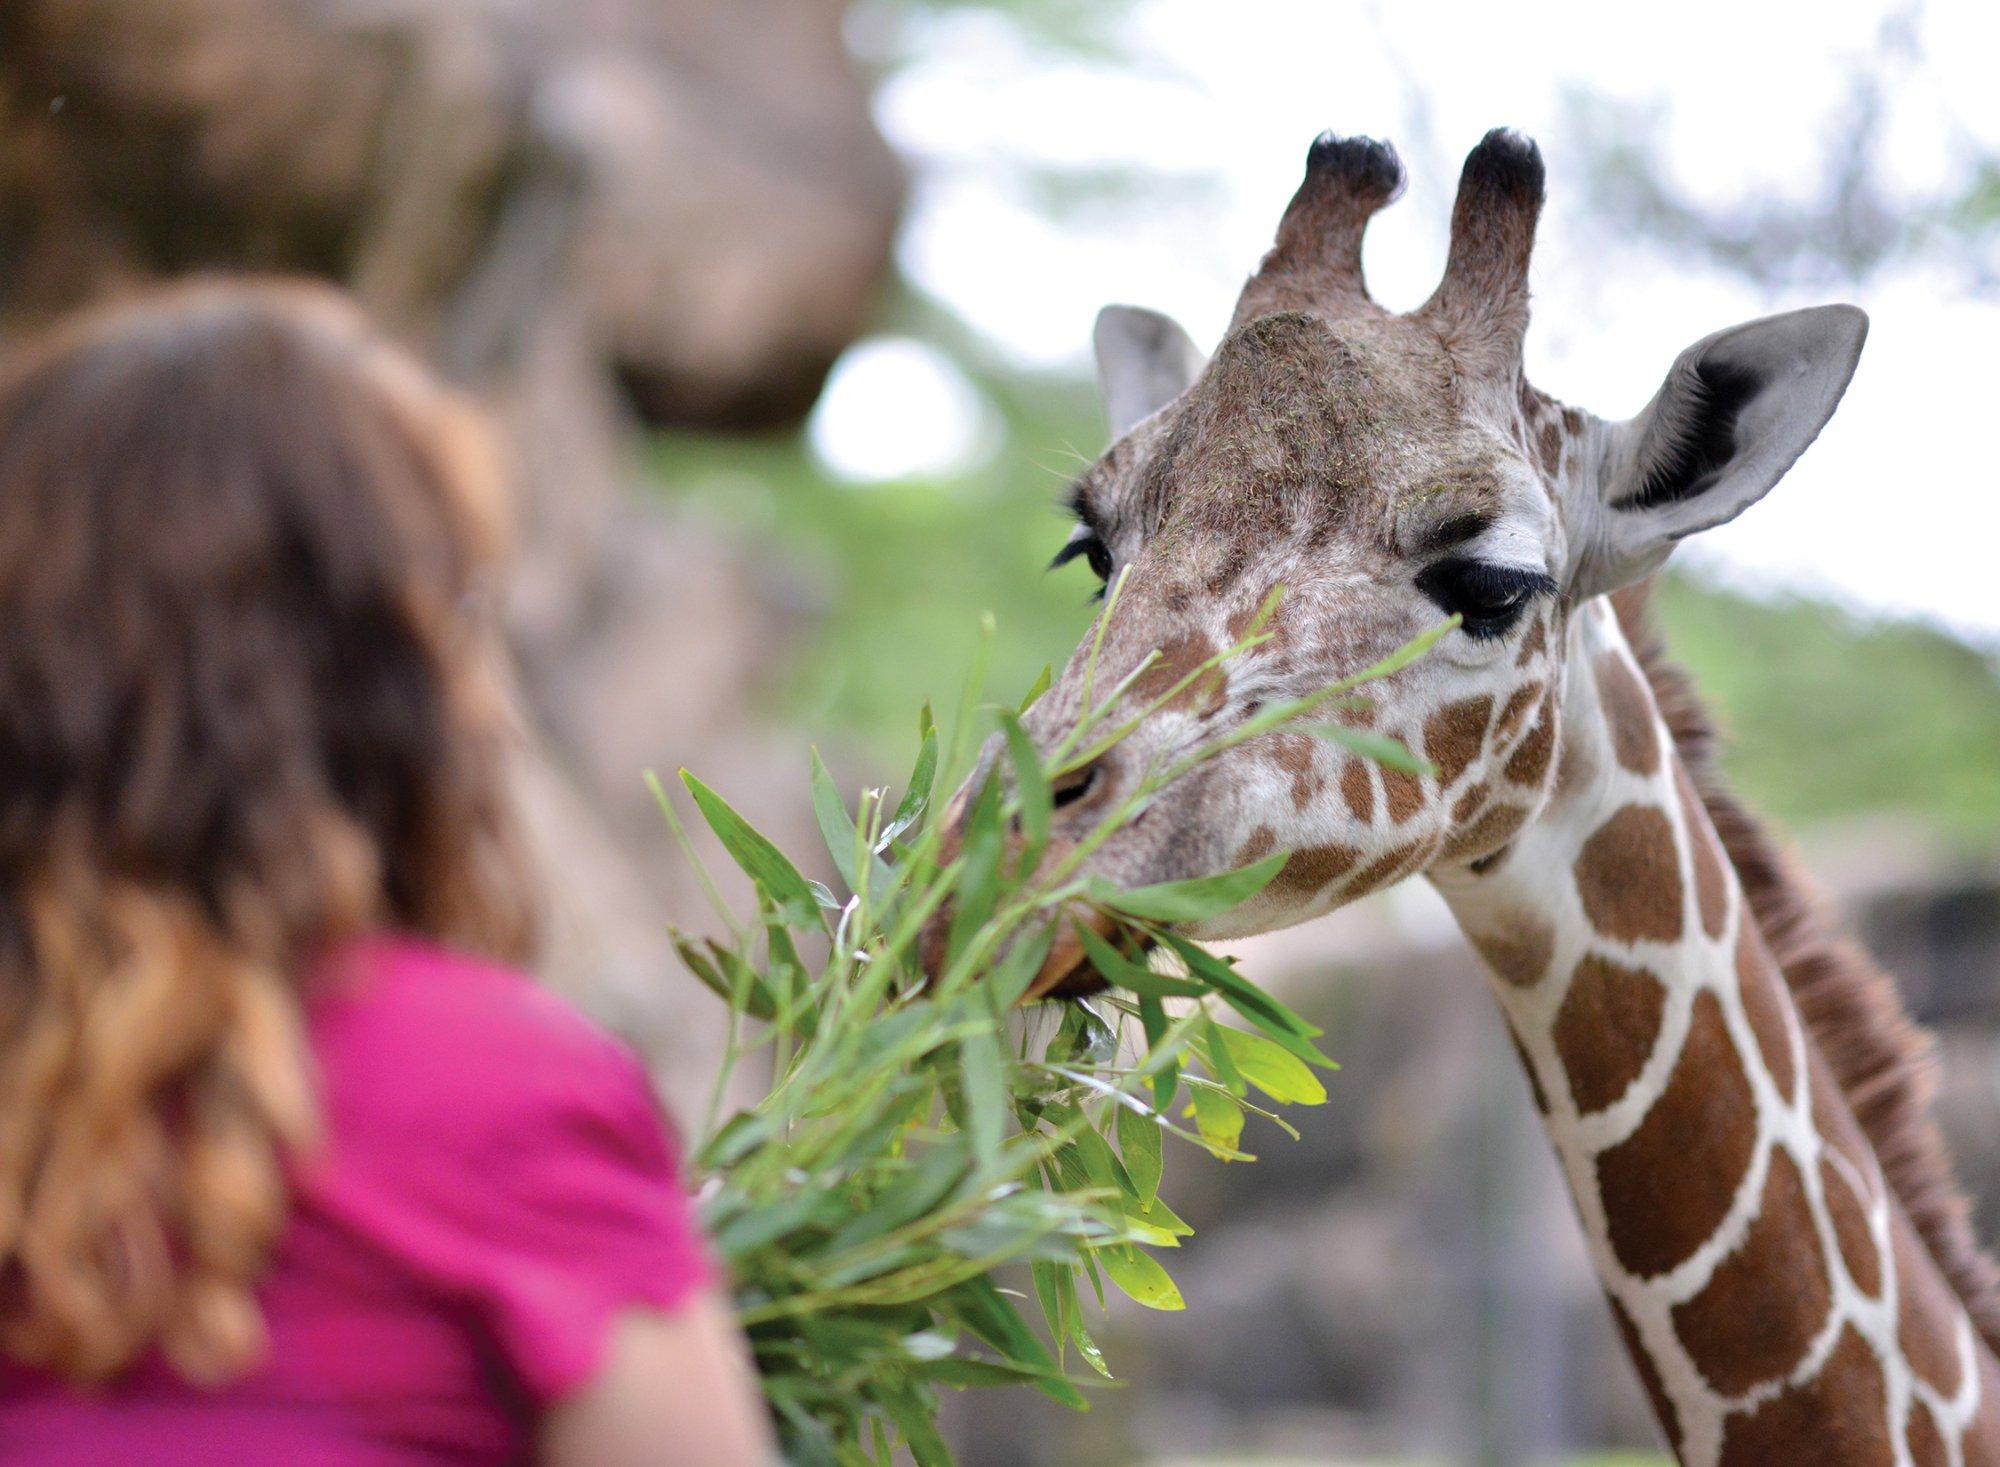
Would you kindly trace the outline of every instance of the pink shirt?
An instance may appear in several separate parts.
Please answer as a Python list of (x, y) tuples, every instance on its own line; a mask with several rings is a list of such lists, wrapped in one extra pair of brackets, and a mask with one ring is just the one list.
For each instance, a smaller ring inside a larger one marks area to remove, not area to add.
[(615, 1315), (636, 1305), (672, 1309), (712, 1276), (680, 1185), (673, 1143), (638, 1061), (559, 999), (522, 976), (408, 940), (381, 938), (337, 957), (309, 1008), (311, 1042), (320, 1068), (325, 1144), (298, 1168), (292, 1213), (261, 1291), (271, 1346), (258, 1369), (218, 1391), (190, 1387), (153, 1359), (93, 1397), (0, 1360), (0, 1463), (58, 1467), (182, 1467), (266, 1463), (297, 1467), (401, 1467), (518, 1462), (528, 1457), (536, 1410), (589, 1380)]

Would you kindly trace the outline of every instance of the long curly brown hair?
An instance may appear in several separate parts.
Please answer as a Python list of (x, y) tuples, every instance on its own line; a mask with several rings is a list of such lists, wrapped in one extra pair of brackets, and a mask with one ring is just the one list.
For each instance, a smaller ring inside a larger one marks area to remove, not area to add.
[(77, 1380), (103, 1380), (155, 1346), (190, 1379), (220, 1379), (255, 1362), (264, 1338), (253, 1290), (287, 1211), (286, 1165), (314, 1136), (315, 1093), (302, 1034), (302, 987), (319, 953), (372, 928), (404, 929), (508, 961), (527, 956), (534, 896), (513, 831), (506, 769), (512, 728), (497, 638), (485, 623), (505, 524), (496, 463), (477, 417), (329, 291), (307, 285), (212, 282), (109, 309), (63, 327), (0, 369), (0, 1352)]

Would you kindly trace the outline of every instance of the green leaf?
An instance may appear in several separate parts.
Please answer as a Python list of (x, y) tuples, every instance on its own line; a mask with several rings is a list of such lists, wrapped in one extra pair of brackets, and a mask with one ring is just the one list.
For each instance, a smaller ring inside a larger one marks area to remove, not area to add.
[(1436, 773), (1435, 767), (1427, 760), (1416, 755), (1398, 739), (1371, 730), (1354, 728), (1338, 724), (1301, 724), (1299, 731), (1333, 742), (1383, 767), (1426, 778)]
[[(1149, 1050), (1158, 1051), (1166, 1036), (1168, 1024), (1162, 1005), (1158, 999), (1141, 995), (1139, 1001), (1142, 1026), (1147, 1038)], [(1162, 1113), (1168, 1112), (1179, 1084), (1179, 1064), (1177, 1059), (1170, 1057), (1152, 1079), (1156, 1109)]]
[(974, 799), (966, 824), (956, 902), (947, 935), (947, 960), (954, 963), (976, 931), (990, 919), (998, 899), (1004, 841), (1001, 818), (1000, 780), (989, 776)]
[(1455, 613), (1443, 621), (1424, 631), (1373, 665), (1343, 679), (1328, 691), (1344, 692), (1356, 687), (1388, 676), (1426, 655), (1437, 642), (1462, 624), (1463, 617)]
[(1014, 716), (1002, 715), (1001, 723), (1015, 777), (1023, 844), (1016, 865), (1017, 872), (1030, 874), (1037, 868), (1047, 841), (1052, 809), (1052, 794), (1047, 774), (1032, 741)]
[(1278, 852), (1246, 867), (1221, 873), (1120, 891), (1094, 883), (1091, 894), (1106, 907), (1150, 921), (1177, 924), (1203, 920), (1234, 909), (1266, 887), (1289, 858), (1286, 852)]
[(854, 856), (857, 837), (855, 825), (816, 748), (810, 749), (810, 777), (812, 805), (823, 839), (841, 877), (850, 891), (859, 890)]
[(1075, 921), (1074, 926), (1087, 955), (1099, 974), (1114, 985), (1125, 988), (1137, 995), (1157, 999), (1167, 997), (1199, 997), (1209, 991), (1201, 985), (1154, 972), (1137, 961), (1126, 957), (1082, 921)]
[(1052, 664), (1045, 663), (1037, 677), (1020, 703), (1018, 712), (1023, 715), (1035, 704), (1052, 683)]
[(1206, 1061), (1213, 1076), (1233, 1097), (1240, 1098), (1247, 1094), (1247, 1083), (1237, 1071), (1225, 1043), (1220, 1037), (1220, 1026), (1216, 1024), (1208, 1011), (1204, 1009), (1200, 1029), (1199, 1052)]
[(1007, 1104), (1006, 1083), (1003, 1076), (1000, 1047), (994, 1031), (984, 1030), (963, 1037), (959, 1042), (962, 1087), (967, 1107), (967, 1130), (976, 1157), (983, 1163), (991, 1162), (998, 1154), (1002, 1138)]
[(952, 1357), (922, 1364), (912, 1371), (913, 1375), (957, 1389), (1019, 1385), (1033, 1382), (1042, 1376), (1042, 1372), (1031, 1371), (1010, 1363), (963, 1357)]
[(1077, 1267), (1073, 1265), (1053, 1268), (1053, 1288), (1059, 1313), (1063, 1321), (1068, 1342), (1075, 1344), (1083, 1358), (1104, 1379), (1114, 1378), (1102, 1353), (1085, 1326), (1076, 1283)]
[(1094, 1297), (1100, 1311), (1104, 1310), (1107, 1306), (1102, 1277), (1094, 1251), (1085, 1253), (1082, 1258), (1081, 1270), (1091, 1283)]
[(1053, 944), (1055, 929), (1051, 923), (1038, 932), (1019, 935), (1009, 947), (999, 966), (984, 986), (995, 1009), (1002, 1012), (1012, 1008), (1026, 991), (1041, 968)]
[(1223, 1089), (1209, 1085), (1192, 1086), (1192, 1101), (1197, 1129), (1204, 1139), (1228, 1151), (1236, 1151), (1246, 1121), (1242, 1109)]
[[(1062, 1183), (1062, 1190), (1080, 1192), (1099, 1187), (1109, 1187), (1109, 1183), (1093, 1176), (1079, 1146), (1073, 1141), (1055, 1148), (1052, 1159)], [(1051, 1107), (1052, 1112), (1058, 1108)]]
[(930, 719), (930, 708), (926, 703), (920, 725), (920, 749), (918, 759), (904, 794), (881, 838), (883, 847), (910, 828), (927, 807), (933, 791), (939, 755), (938, 734)]
[(713, 1230), (712, 1242), (724, 1259), (732, 1260), (774, 1242), (788, 1233), (836, 1217), (841, 1209), (841, 1199), (830, 1191), (808, 1186), (766, 1207), (746, 1211)]
[(1334, 1062), (1309, 1041), (1322, 1032), (1280, 1002), (1242, 978), (1230, 964), (1170, 932), (1160, 934), (1164, 942), (1187, 963), (1196, 979), (1212, 984), (1221, 997), (1268, 1036), (1301, 1059), (1326, 1068), (1335, 1068)]
[(943, 750), (942, 765), (948, 771), (958, 770), (980, 701), (980, 695), (996, 632), (996, 620), (989, 610), (979, 617), (979, 635), (972, 648), (968, 671), (961, 688), (959, 700)]
[(1065, 1309), (1068, 1302), (1061, 1286), (1064, 1279), (1070, 1276), (1071, 1270), (1069, 1264), (1046, 1260), (1034, 1260), (1031, 1265), (1031, 1279), (1051, 1338), (1057, 1342), (1060, 1362), (1062, 1347), (1068, 1338), (1069, 1324)]
[(909, 1389), (891, 1389), (879, 1386), (870, 1393), (895, 1424), (917, 1467), (953, 1467), (953, 1459), (935, 1424), (935, 1407), (933, 1403)]
[(1142, 1203), (1150, 1204), (1157, 1196), (1163, 1173), (1163, 1145), (1161, 1128), (1155, 1120), (1140, 1115), (1129, 1107), (1119, 1106), (1116, 1113), (1116, 1132), (1125, 1168)]
[(1055, 1400), (1078, 1409), (1087, 1409), (1088, 1402), (1072, 1384), (1056, 1375), (1056, 1365), (1045, 1346), (1033, 1334), (989, 1279), (982, 1276), (957, 1285), (939, 1301), (971, 1332), (1000, 1354), (1004, 1361), (1053, 1377), (1037, 1380), (1038, 1388)]
[(670, 938), (684, 965), (706, 986), (724, 1000), (753, 1018), (768, 1021), (776, 1015), (777, 1005), (767, 983), (741, 962), (730, 963), (728, 954), (721, 954), (722, 961), (731, 967), (735, 982), (723, 977), (718, 968), (691, 940), (675, 931)]
[(811, 1036), (816, 1030), (819, 1019), (809, 976), (787, 929), (781, 922), (767, 920), (764, 931), (768, 955), (768, 978), (779, 1004), (773, 1020), (778, 1027), (791, 1030), (803, 1036)]
[(968, 1170), (964, 1148), (940, 1145), (928, 1148), (913, 1162), (906, 1163), (897, 1178), (876, 1195), (869, 1209), (849, 1219), (831, 1238), (823, 1251), (829, 1257), (841, 1256), (928, 1213), (942, 1199), (949, 1194)]
[(1091, 1181), (1097, 1186), (1113, 1190), (1136, 1201), (1138, 1196), (1137, 1189), (1122, 1162), (1097, 1130), (1087, 1127), (1076, 1138), (1076, 1145)]
[(1185, 1309), (1185, 1301), (1165, 1268), (1149, 1255), (1133, 1245), (1121, 1244), (1095, 1250), (1094, 1257), (1113, 1284), (1137, 1303), (1156, 1310), (1172, 1311)]
[(1316, 1105), (1326, 1102), (1327, 1094), (1324, 1085), (1306, 1064), (1288, 1050), (1261, 1035), (1216, 1025), (1215, 1031), (1230, 1062), (1243, 1078), (1277, 1102), (1291, 1104)]
[(715, 835), (739, 866), (776, 904), (787, 919), (800, 926), (818, 926), (818, 907), (812, 888), (792, 863), (771, 842), (747, 823), (726, 801), (684, 768), (680, 777)]
[(1296, 723), (1303, 715), (1323, 706), (1365, 683), (1391, 675), (1423, 655), (1442, 637), (1460, 625), (1461, 617), (1454, 615), (1438, 625), (1422, 633), (1375, 664), (1313, 693), (1297, 699), (1269, 703), (1231, 730), (1228, 735), (1205, 748), (1202, 757), (1211, 758), (1217, 753), (1255, 738), (1279, 726)]
[(1143, 1205), (1135, 1204), (1127, 1207), (1127, 1216), (1145, 1227), (1163, 1235), (1166, 1240), (1159, 1246), (1178, 1246), (1178, 1239), (1193, 1235), (1193, 1228), (1169, 1208), (1163, 1200), (1156, 1195), (1149, 1203)]
[[(815, 747), (810, 752), (812, 804), (823, 838), (842, 880), (850, 892), (859, 892), (857, 860), (861, 854), (862, 841), (857, 833), (855, 819), (850, 815)], [(880, 901), (897, 888), (896, 877), (885, 863), (870, 855), (869, 887), (872, 899)], [(828, 894), (819, 898), (823, 907), (839, 910), (845, 905)]]
[(1117, 1194), (1128, 1230), (1154, 1246), (1173, 1247), (1193, 1230), (1156, 1196), (1142, 1199), (1136, 1182), (1128, 1173), (1124, 1164), (1095, 1129), (1084, 1129), (1071, 1145), (1057, 1153), (1058, 1166), (1070, 1186), (1078, 1191), (1087, 1186)]
[(767, 1143), (775, 1126), (769, 1116), (750, 1112), (737, 1112), (705, 1141), (696, 1153), (695, 1170), (704, 1173), (727, 1167), (741, 1159), (750, 1149)]
[(1088, 1364), (1104, 1379), (1116, 1379), (1101, 1351), (1085, 1326), (1080, 1305), (1076, 1299), (1076, 1288), (1073, 1273), (1064, 1281), (1071, 1300), (1070, 1317), (1070, 1338)]

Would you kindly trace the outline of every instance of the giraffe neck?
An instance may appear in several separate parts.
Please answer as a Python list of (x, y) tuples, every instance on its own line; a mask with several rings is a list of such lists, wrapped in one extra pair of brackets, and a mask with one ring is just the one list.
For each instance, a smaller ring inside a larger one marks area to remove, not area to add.
[(1483, 874), (1456, 867), (1433, 878), (1484, 959), (1574, 1200), (1614, 1316), (1674, 1449), (1685, 1463), (2000, 1463), (2000, 1370), (1922, 1244), (1796, 1010), (1607, 604), (1582, 606), (1571, 620), (1557, 782), (1548, 807)]

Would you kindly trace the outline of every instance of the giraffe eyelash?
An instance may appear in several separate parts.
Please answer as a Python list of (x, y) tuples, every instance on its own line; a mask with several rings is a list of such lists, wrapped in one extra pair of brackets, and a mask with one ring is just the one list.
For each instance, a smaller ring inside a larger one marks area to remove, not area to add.
[(1465, 558), (1450, 558), (1427, 567), (1417, 578), (1417, 588), (1444, 611), (1461, 616), (1463, 630), (1475, 640), (1496, 637), (1509, 632), (1535, 597), (1555, 594), (1556, 584), (1546, 573), (1523, 567), (1503, 566)]
[(1054, 570), (1080, 558), (1086, 560), (1092, 573), (1097, 576), (1101, 584), (1096, 597), (1101, 598), (1108, 583), (1113, 569), (1113, 561), (1110, 551), (1097, 531), (1086, 523), (1080, 527), (1055, 555), (1048, 568)]

